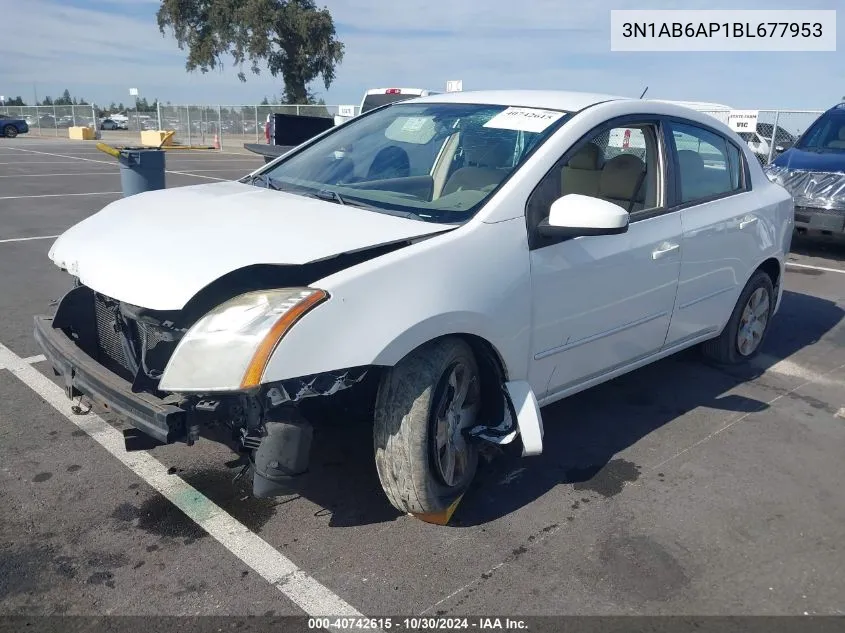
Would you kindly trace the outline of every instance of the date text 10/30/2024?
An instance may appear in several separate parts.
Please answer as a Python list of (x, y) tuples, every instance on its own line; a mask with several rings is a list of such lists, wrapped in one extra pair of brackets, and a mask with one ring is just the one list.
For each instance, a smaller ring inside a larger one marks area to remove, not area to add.
[(471, 630), (527, 630), (527, 623), (520, 618), (484, 617), (469, 618), (463, 617), (401, 617), (397, 618), (385, 617), (368, 618), (362, 617), (317, 617), (308, 619), (308, 629), (362, 630), (403, 630), (416, 631), (433, 630), (448, 631)]

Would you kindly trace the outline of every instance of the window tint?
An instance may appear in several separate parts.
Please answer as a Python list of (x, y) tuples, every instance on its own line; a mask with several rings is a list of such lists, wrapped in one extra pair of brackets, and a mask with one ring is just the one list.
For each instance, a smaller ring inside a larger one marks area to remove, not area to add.
[(819, 117), (800, 139), (795, 146), (805, 149), (838, 150), (845, 149), (845, 111), (837, 110), (831, 110)]
[[(685, 124), (672, 123), (671, 127), (677, 151), (680, 168), (678, 175), (681, 192), (681, 202), (685, 203), (714, 197), (741, 190), (741, 177), (742, 163), (740, 154), (724, 137), (699, 127)], [(735, 159), (731, 160), (729, 153), (729, 147), (735, 151)]]

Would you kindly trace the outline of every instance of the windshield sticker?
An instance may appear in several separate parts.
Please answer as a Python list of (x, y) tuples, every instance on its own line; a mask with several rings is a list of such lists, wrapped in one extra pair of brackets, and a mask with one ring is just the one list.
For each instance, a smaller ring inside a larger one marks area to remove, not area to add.
[(426, 123), (429, 119), (422, 117), (410, 117), (405, 120), (401, 130), (408, 132), (418, 132), (424, 127)]
[(547, 110), (530, 108), (509, 107), (489, 120), (483, 127), (490, 128), (503, 129), (537, 133), (541, 132), (562, 117), (565, 113)]

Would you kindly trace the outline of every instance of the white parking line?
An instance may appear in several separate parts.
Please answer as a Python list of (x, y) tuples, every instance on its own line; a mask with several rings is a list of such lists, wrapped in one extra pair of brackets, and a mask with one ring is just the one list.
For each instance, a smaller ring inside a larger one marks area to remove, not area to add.
[(71, 410), (72, 403), (61, 388), (6, 347), (0, 343), (0, 364), (71, 422), (89, 435), (112, 455), (172, 503), (240, 560), (251, 568), (310, 616), (345, 616), (358, 617), (363, 615), (313, 578), (261, 538), (178, 476), (169, 474), (166, 466), (146, 452), (126, 452), (122, 433), (92, 412), (85, 415), (76, 415)]
[(807, 382), (825, 385), (843, 386), (843, 382), (818, 371), (807, 368), (794, 361), (787, 359), (782, 359), (766, 354), (759, 354), (756, 358), (751, 361), (753, 365), (765, 371), (803, 380)]
[(836, 273), (845, 274), (845, 269), (839, 269), (824, 267), (802, 264), (790, 262), (786, 262), (785, 266), (790, 266), (800, 268), (816, 270), (827, 272), (831, 272)]
[[(24, 363), (29, 365), (44, 361), (47, 358), (43, 355), (37, 355), (35, 356), (28, 357), (20, 360), (21, 363)], [(0, 370), (7, 368), (0, 362)]]
[(14, 238), (0, 239), (0, 243), (20, 242), (27, 241), (40, 240), (47, 239), (51, 239), (59, 237), (58, 235), (51, 235), (49, 236), (42, 236), (30, 237)]
[[(71, 156), (71, 155), (51, 153), (19, 148), (9, 148), (21, 152), (25, 152), (42, 155), (52, 156), (62, 158), (73, 158), (77, 160), (112, 165), (116, 164), (114, 161), (110, 161)], [(198, 178), (221, 181), (226, 180), (226, 179), (210, 176), (196, 175), (179, 171), (166, 170), (166, 173), (191, 176)], [(95, 195), (93, 194), (56, 194), (59, 195)], [(40, 196), (30, 196), (32, 197), (38, 197)], [(9, 199), (7, 198), (0, 198), (1, 199)], [(22, 196), (25, 197), (31, 197), (29, 196)]]
[(121, 194), (124, 192), (118, 191), (114, 192), (96, 192), (74, 193), (48, 194), (16, 196), (8, 196), (0, 197), (0, 200), (22, 199), (37, 198), (59, 197), (72, 196), (110, 195)]

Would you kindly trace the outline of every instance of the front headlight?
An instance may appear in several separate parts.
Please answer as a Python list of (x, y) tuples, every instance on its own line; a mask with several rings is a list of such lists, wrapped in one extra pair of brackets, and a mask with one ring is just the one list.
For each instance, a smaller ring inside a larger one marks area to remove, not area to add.
[(306, 288), (286, 288), (282, 289), (249, 292), (229, 300), (213, 309), (194, 324), (179, 342), (161, 378), (159, 389), (168, 392), (197, 392), (230, 391), (259, 386), (263, 372), (272, 353), (283, 336), (304, 314), (328, 298), (328, 293), (320, 289)]

